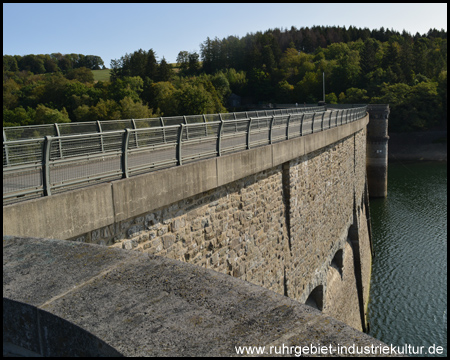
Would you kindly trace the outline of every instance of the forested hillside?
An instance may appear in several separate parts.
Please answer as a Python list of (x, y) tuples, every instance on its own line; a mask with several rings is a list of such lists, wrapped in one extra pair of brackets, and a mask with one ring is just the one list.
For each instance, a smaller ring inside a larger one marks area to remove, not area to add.
[(222, 39), (207, 39), (201, 44), (199, 53), (182, 51), (178, 54), (176, 71), (163, 57), (159, 62), (153, 49), (146, 51), (141, 49), (111, 61), (111, 81), (94, 81), (92, 71), (105, 67), (99, 56), (75, 54), (66, 55), (56, 54), (46, 55), (3, 55), (3, 125), (8, 126), (64, 122), (196, 114), (232, 111), (227, 100), (232, 93), (241, 97), (242, 103), (315, 103), (322, 99), (322, 76), (325, 72), (326, 103), (389, 103), (391, 107), (390, 131), (409, 131), (426, 130), (446, 126), (447, 110), (447, 32), (433, 29), (426, 34), (411, 34), (381, 28), (377, 30), (318, 26), (309, 28), (274, 29), (247, 35), (241, 38), (232, 36)]

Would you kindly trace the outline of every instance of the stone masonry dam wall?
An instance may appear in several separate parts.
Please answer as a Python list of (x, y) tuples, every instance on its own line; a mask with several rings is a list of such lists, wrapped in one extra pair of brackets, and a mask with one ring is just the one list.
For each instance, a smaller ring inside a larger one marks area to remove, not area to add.
[(307, 304), (359, 330), (366, 330), (366, 306), (368, 301), (371, 263), (371, 248), (368, 221), (368, 199), (366, 175), (366, 127), (369, 120), (367, 116), (360, 120), (321, 132), (232, 154), (108, 183), (16, 204), (4, 207), (3, 235), (26, 236), (73, 240), (135, 250), (186, 262), (233, 276)]

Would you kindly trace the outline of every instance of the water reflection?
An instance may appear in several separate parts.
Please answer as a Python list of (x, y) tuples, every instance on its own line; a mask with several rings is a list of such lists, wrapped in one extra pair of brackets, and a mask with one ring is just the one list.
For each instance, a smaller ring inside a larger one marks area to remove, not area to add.
[(438, 163), (421, 163), (417, 164), (390, 164), (388, 171), (388, 197), (384, 199), (375, 199), (370, 201), (372, 222), (372, 237), (374, 252), (369, 310), (370, 334), (388, 344), (400, 346), (406, 344), (426, 347), (433, 345), (444, 346), (444, 357), (447, 352), (447, 169), (446, 164)]

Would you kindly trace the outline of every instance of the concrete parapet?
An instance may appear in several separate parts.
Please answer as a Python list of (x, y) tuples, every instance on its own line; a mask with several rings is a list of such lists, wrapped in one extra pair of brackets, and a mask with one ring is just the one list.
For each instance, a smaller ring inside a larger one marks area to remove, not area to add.
[(271, 145), (255, 148), (223, 156), (217, 158), (217, 165), (218, 187), (232, 182), (250, 175), (255, 174), (268, 169), (272, 167), (272, 151), (273, 149)]
[(112, 189), (114, 200), (114, 205), (115, 221), (121, 221), (148, 211), (148, 209), (154, 209), (212, 189), (218, 186), (216, 163), (216, 159), (214, 158), (170, 168), (141, 175), (122, 180), (112, 182)]
[[(270, 346), (281, 347), (320, 345), (334, 348), (355, 346), (380, 347), (385, 344), (307, 306), (263, 288), (217, 272), (174, 260), (146, 254), (58, 240), (14, 237), (3, 237), (3, 278), (4, 314), (3, 341), (10, 344), (9, 351), (18, 351), (19, 355), (42, 354), (89, 354), (88, 349), (94, 349), (93, 354), (137, 356), (235, 356), (237, 346), (266, 346), (267, 354)], [(43, 314), (42, 321), (36, 329), (36, 314)], [(58, 347), (59, 339), (64, 339), (67, 349)], [(15, 318), (17, 326), (5, 319)], [(25, 328), (36, 330), (23, 333)], [(44, 334), (55, 334), (50, 337)]]
[(87, 231), (106, 226), (114, 222), (114, 212), (112, 190), (110, 184), (99, 184), (63, 193), (17, 203), (3, 207), (3, 235), (38, 236), (48, 238), (60, 238), (65, 239), (74, 236), (81, 231)]

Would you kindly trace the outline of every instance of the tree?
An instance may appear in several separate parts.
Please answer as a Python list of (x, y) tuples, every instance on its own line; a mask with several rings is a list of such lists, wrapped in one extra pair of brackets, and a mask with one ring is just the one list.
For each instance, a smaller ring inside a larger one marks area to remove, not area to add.
[(199, 55), (195, 52), (191, 53), (189, 53), (188, 58), (188, 74), (193, 75), (194, 75), (198, 74), (200, 70)]
[(83, 83), (93, 83), (94, 81), (94, 76), (91, 70), (85, 67), (80, 67), (80, 68), (69, 70), (67, 74), (66, 73), (66, 78), (70, 80), (77, 80)]
[(3, 82), (3, 107), (8, 109), (12, 109), (18, 106), (20, 97), (21, 95), (20, 86), (12, 79), (7, 79), (7, 80)]
[(144, 75), (147, 71), (146, 65), (147, 67), (147, 56), (146, 52), (141, 49), (136, 51), (124, 60), (124, 64), (123, 65), (126, 76), (133, 77), (139, 76), (144, 79)]
[(367, 95), (367, 90), (363, 89), (354, 88), (350, 88), (346, 90), (345, 95), (345, 101), (343, 102), (350, 104), (365, 104), (369, 102), (369, 98)]
[(247, 89), (247, 81), (246, 74), (243, 70), (238, 72), (233, 68), (229, 69), (227, 69), (224, 73), (228, 81), (230, 86), (230, 90), (234, 93), (239, 95), (242, 96), (246, 95)]
[(288, 80), (294, 81), (299, 72), (299, 67), (301, 63), (301, 58), (298, 51), (294, 48), (290, 47), (284, 52), (280, 60), (280, 67), (284, 73), (285, 78)]
[(271, 97), (273, 97), (273, 91), (270, 80), (270, 74), (262, 69), (254, 68), (248, 74), (248, 83), (249, 93), (258, 101), (271, 101)]
[(68, 55), (64, 55), (59, 61), (58, 63), (58, 67), (63, 71), (67, 71), (73, 68), (73, 66), (72, 61), (71, 61), (69, 56)]
[(4, 107), (3, 110), (3, 127), (10, 126), (22, 126), (33, 125), (35, 117), (36, 111), (28, 106), (26, 110), (21, 106), (19, 106), (12, 110), (9, 110)]
[(387, 50), (383, 58), (383, 66), (390, 74), (391, 78), (391, 82), (395, 83), (398, 82), (404, 82), (405, 78), (403, 75), (401, 64), (400, 66), (401, 59), (400, 55), (401, 51), (400, 45), (395, 41), (390, 41), (388, 45)]
[(200, 46), (201, 52), (201, 56), (203, 64), (202, 66), (204, 71), (207, 73), (211, 73), (214, 71), (215, 67), (215, 59), (217, 56), (214, 52), (212, 41), (208, 36), (204, 43), (203, 42)]
[(413, 70), (414, 64), (413, 53), (412, 42), (407, 40), (408, 41), (404, 41), (402, 45), (401, 45), (400, 60), (403, 76), (403, 80), (407, 83), (410, 84), (413, 78), (414, 71)]
[(180, 51), (178, 54), (176, 61), (177, 61), (177, 64), (182, 74), (186, 74), (188, 73), (189, 63), (189, 53), (186, 51)]
[(100, 70), (103, 66), (104, 68), (104, 63), (101, 57), (92, 55), (86, 55), (83, 60), (78, 66), (79, 67), (85, 67), (92, 70)]
[(97, 120), (109, 120), (120, 119), (121, 115), (120, 110), (118, 104), (114, 100), (110, 99), (105, 100), (101, 99), (95, 106), (90, 107), (91, 118)]
[(427, 75), (426, 68), (427, 67), (426, 62), (427, 45), (428, 39), (422, 38), (420, 38), (415, 41), (413, 46), (414, 64), (414, 69), (415, 73), (419, 73), (423, 75)]
[(162, 116), (173, 116), (178, 114), (178, 104), (177, 100), (174, 95), (176, 89), (172, 83), (168, 82), (158, 82), (151, 85), (153, 95), (151, 101), (149, 104), (153, 109), (153, 113), (158, 113)]
[(325, 95), (325, 102), (328, 104), (336, 104), (338, 103), (338, 99), (334, 92)]
[(19, 69), (16, 58), (14, 56), (8, 55), (3, 55), (3, 71), (10, 71), (14, 72), (19, 70)]
[(211, 82), (218, 94), (222, 103), (225, 103), (227, 98), (231, 93), (230, 85), (229, 82), (223, 72), (218, 72), (212, 77), (211, 78)]
[(158, 64), (156, 59), (156, 55), (152, 48), (147, 52), (146, 57), (145, 70), (143, 74), (136, 74), (136, 76), (140, 76), (143, 78), (148, 77), (151, 79), (156, 79), (158, 75)]
[(437, 91), (440, 97), (441, 109), (442, 109), (441, 114), (441, 127), (446, 129), (447, 125), (447, 71), (441, 71), (441, 72), (438, 77), (438, 86)]
[(290, 84), (285, 80), (278, 82), (275, 93), (275, 101), (278, 103), (291, 103), (292, 101), (294, 86)]
[(195, 87), (187, 83), (185, 83), (176, 91), (174, 95), (178, 103), (178, 114), (194, 115), (198, 114), (209, 113), (207, 110), (210, 106), (210, 100), (207, 92), (203, 88)]
[(369, 38), (365, 40), (364, 45), (362, 49), (360, 54), (361, 60), (361, 67), (363, 74), (366, 74), (374, 70), (377, 64), (376, 63), (376, 57), (375, 57), (377, 49), (377, 45), (376, 41), (372, 38)]
[(295, 102), (304, 103), (317, 103), (318, 99), (322, 99), (322, 74), (318, 72), (307, 72), (302, 80), (297, 83), (294, 88), (294, 92)]
[(121, 113), (121, 119), (132, 119), (147, 118), (152, 117), (152, 111), (145, 105), (140, 100), (135, 102), (129, 97), (125, 97), (120, 101)]
[(93, 118), (91, 113), (90, 108), (88, 105), (81, 105), (76, 108), (73, 113), (74, 113), (74, 120), (77, 122), (83, 122), (97, 120), (96, 118)]
[(164, 57), (163, 57), (160, 63), (158, 68), (156, 80), (159, 81), (169, 81), (173, 75), (173, 70), (171, 65), (167, 63)]
[(58, 67), (57, 63), (55, 60), (51, 59), (49, 55), (48, 54), (46, 58), (44, 61), (45, 72), (48, 73), (53, 73), (59, 71), (60, 71)]
[(123, 76), (123, 58), (119, 58), (121, 59), (112, 59), (110, 65), (111, 70), (110, 71), (110, 78), (111, 82), (113, 82)]
[(275, 58), (272, 49), (269, 45), (265, 45), (262, 50), (262, 59), (263, 65), (268, 72), (271, 73), (274, 69), (276, 66)]
[(64, 107), (61, 112), (55, 109), (49, 108), (40, 103), (36, 108), (35, 124), (41, 124), (64, 123), (69, 123), (70, 121), (68, 114)]
[(334, 92), (340, 92), (345, 90), (358, 84), (361, 70), (359, 63), (359, 53), (354, 50), (349, 50), (349, 52), (343, 55), (337, 60), (336, 65), (333, 69), (331, 73), (330, 78), (331, 87)]
[(123, 77), (121, 80), (120, 78), (114, 81), (110, 89), (110, 97), (117, 102), (118, 102), (126, 96), (131, 97), (134, 101), (138, 101), (143, 90), (144, 81), (138, 75), (134, 77)]
[(30, 71), (35, 74), (41, 74), (45, 73), (45, 69), (43, 60), (39, 58), (35, 55), (24, 55), (26, 56), (22, 57), (18, 65), (19, 65), (19, 69), (22, 70)]

